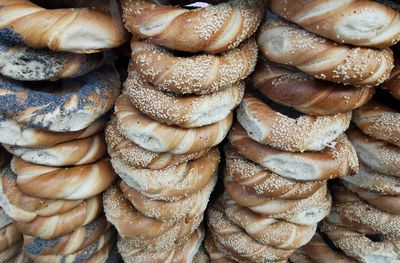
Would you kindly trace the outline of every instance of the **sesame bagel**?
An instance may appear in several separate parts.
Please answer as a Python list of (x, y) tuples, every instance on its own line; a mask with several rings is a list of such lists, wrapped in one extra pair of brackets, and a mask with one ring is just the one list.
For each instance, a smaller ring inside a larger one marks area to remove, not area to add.
[(357, 153), (360, 160), (365, 164), (377, 172), (387, 175), (400, 177), (400, 147), (391, 144), (384, 141), (378, 140), (362, 133), (361, 131), (356, 128), (352, 128), (347, 131), (348, 137), (353, 145)]
[(176, 125), (185, 128), (190, 128), (199, 127), (212, 124), (221, 121), (227, 117), (235, 107), (239, 104), (243, 97), (245, 85), (241, 82), (237, 83), (222, 90), (207, 94), (201, 95), (194, 95), (178, 96), (155, 89), (154, 86), (144, 82), (142, 77), (136, 71), (129, 71), (127, 79), (125, 83), (125, 89), (133, 105), (144, 114), (153, 119), (169, 125)]
[(0, 25), (0, 38), (1, 38), (13, 43), (22, 44), (35, 48), (48, 48), (53, 51), (64, 51), (78, 53), (93, 53), (102, 51), (104, 49), (118, 47), (127, 39), (127, 35), (122, 26), (120, 20), (110, 14), (89, 8), (72, 8), (46, 9), (26, 0), (2, 0), (0, 3), (2, 7), (0, 11), (1, 22)]
[(334, 115), (324, 116), (315, 116), (303, 115), (297, 118), (292, 118), (276, 111), (267, 104), (247, 93), (237, 109), (237, 118), (242, 127), (246, 130), (248, 135), (254, 140), (281, 150), (294, 152), (313, 151), (321, 151), (348, 128), (351, 120), (351, 112), (342, 113), (338, 113)]
[[(216, 263), (232, 263), (237, 262), (232, 260), (227, 257), (221, 252), (219, 250), (216, 246), (212, 234), (208, 233), (205, 238), (204, 243), (204, 245), (208, 254), (210, 258), (211, 262)], [(244, 262), (248, 263), (248, 261), (241, 261)]]
[(33, 88), (31, 84), (10, 80), (0, 77), (1, 88), (0, 89), (0, 110), (4, 113), (0, 117), (0, 121), (11, 119), (15, 121), (22, 126), (32, 128), (39, 128), (57, 132), (76, 131), (85, 128), (110, 109), (119, 93), (119, 87), (120, 83), (118, 74), (113, 65), (108, 64), (99, 69), (79, 78), (64, 81), (62, 87), (54, 83), (49, 83), (48, 87)]
[(224, 120), (210, 125), (197, 128), (191, 128), (187, 129), (175, 126), (170, 126), (156, 121), (144, 115), (132, 105), (127, 95), (123, 94), (116, 100), (115, 109), (115, 115), (117, 122), (117, 128), (120, 134), (144, 148), (151, 151), (158, 152), (171, 152), (175, 154), (181, 154), (198, 152), (212, 147), (220, 143), (225, 137), (231, 126), (233, 118), (233, 113), (229, 114)]
[(108, 154), (110, 155), (111, 159), (127, 167), (131, 167), (153, 169), (163, 169), (173, 165), (178, 165), (198, 158), (208, 153), (208, 149), (202, 151), (189, 154), (174, 154), (170, 152), (153, 152), (145, 149), (127, 139), (118, 132), (116, 120), (112, 120), (107, 125), (105, 132), (106, 140), (108, 148)]
[(257, 66), (252, 78), (255, 89), (276, 103), (291, 107), (302, 113), (312, 115), (331, 115), (339, 113), (345, 113), (361, 106), (370, 100), (375, 91), (375, 88), (356, 88), (332, 82), (320, 80), (313, 77), (293, 68), (279, 64), (271, 62), (266, 59), (262, 59)]
[(165, 6), (157, 2), (146, 0), (124, 0), (122, 3), (123, 17), (126, 27), (136, 38), (143, 39), (148, 39), (155, 44), (182, 51), (195, 52), (203, 51), (209, 53), (219, 53), (236, 47), (243, 41), (251, 36), (257, 29), (265, 14), (265, 5), (263, 1), (259, 0), (232, 0), (215, 5), (213, 5), (202, 8), (191, 10), (178, 6)]
[(204, 188), (212, 178), (216, 176), (220, 158), (219, 152), (217, 148), (214, 148), (206, 155), (195, 160), (175, 166), (170, 166), (164, 169), (157, 170), (134, 168), (125, 167), (114, 160), (111, 160), (113, 166), (116, 172), (125, 182), (128, 185), (145, 196), (152, 199), (168, 201), (176, 201), (193, 194)]
[(103, 133), (98, 134), (87, 138), (74, 140), (62, 143), (46, 148), (31, 148), (2, 144), (6, 149), (15, 156), (19, 157), (25, 161), (40, 165), (57, 166), (66, 166), (87, 164), (95, 162), (105, 154), (106, 148)]
[(5, 76), (14, 79), (24, 81), (56, 80), (62, 78), (75, 78), (86, 74), (100, 67), (103, 63), (103, 55), (100, 53), (87, 55), (62, 52), (54, 52), (44, 49), (35, 49), (20, 45), (14, 45), (0, 39), (0, 73)]
[(354, 149), (350, 142), (345, 135), (340, 135), (331, 147), (326, 147), (322, 152), (307, 152), (301, 153), (285, 152), (257, 142), (251, 139), (243, 128), (236, 122), (229, 133), (228, 138), (230, 142), (236, 149), (240, 153), (250, 160), (258, 164), (272, 172), (285, 178), (303, 181), (324, 180), (331, 179), (347, 175), (353, 175), (357, 173), (358, 169), (358, 160)]
[(353, 121), (358, 128), (364, 133), (376, 139), (386, 141), (400, 147), (400, 113), (376, 101), (372, 101), (357, 109), (353, 113)]
[(131, 61), (132, 69), (139, 73), (143, 77), (146, 82), (150, 83), (155, 87), (163, 91), (181, 94), (204, 94), (217, 91), (233, 85), (238, 82), (245, 79), (254, 69), (257, 59), (258, 50), (257, 45), (254, 39), (250, 39), (245, 42), (235, 49), (225, 52), (218, 56), (214, 55), (197, 55), (186, 57), (180, 57), (163, 48), (149, 43), (132, 40), (131, 45), (132, 52)]
[(76, 200), (92, 197), (104, 191), (117, 177), (109, 161), (104, 158), (94, 163), (69, 167), (55, 167), (33, 164), (14, 156), (10, 164), (12, 170), (17, 176), (17, 184), (19, 189), (26, 194), (32, 196), (40, 198)]

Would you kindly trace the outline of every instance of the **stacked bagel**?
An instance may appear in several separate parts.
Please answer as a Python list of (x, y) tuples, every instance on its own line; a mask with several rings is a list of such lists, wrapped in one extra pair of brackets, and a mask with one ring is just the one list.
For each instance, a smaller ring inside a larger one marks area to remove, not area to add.
[(189, 5), (197, 1), (166, 1), (162, 4), (157, 1), (143, 0), (121, 0), (125, 26), (133, 35), (131, 43), (132, 54), (123, 93), (116, 101), (113, 119), (107, 124), (106, 137), (113, 167), (122, 180), (106, 191), (103, 198), (106, 217), (119, 231), (118, 248), (125, 262), (203, 262), (207, 256), (203, 249), (199, 249), (204, 237), (204, 231), (201, 224), (210, 195), (216, 183), (220, 154), (217, 145), (225, 138), (232, 124), (233, 110), (240, 102), (244, 93), (244, 80), (254, 69), (257, 58), (257, 45), (252, 35), (258, 27), (265, 12), (263, 0), (234, 0), (207, 6), (193, 9)]
[[(18, 260), (38, 262), (105, 262), (111, 253), (116, 240), (115, 231), (104, 216), (101, 194), (116, 178), (110, 162), (105, 156), (106, 146), (104, 137), (105, 115), (112, 107), (120, 91), (119, 75), (113, 64), (105, 59), (102, 51), (119, 46), (128, 38), (123, 26), (111, 14), (119, 10), (98, 9), (88, 1), (86, 7), (48, 9), (25, 0), (0, 0), (0, 106), (0, 141), (5, 149), (13, 155), (12, 161), (1, 171), (0, 194), (0, 204), (8, 216), (14, 221), (13, 225), (23, 236), (23, 252)], [(45, 5), (46, 1), (36, 1)]]

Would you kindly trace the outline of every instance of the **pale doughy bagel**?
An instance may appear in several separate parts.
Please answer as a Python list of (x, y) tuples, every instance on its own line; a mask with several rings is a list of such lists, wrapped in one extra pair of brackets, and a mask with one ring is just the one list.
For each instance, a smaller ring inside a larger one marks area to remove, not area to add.
[(257, 142), (251, 139), (240, 125), (237, 122), (232, 128), (228, 136), (230, 143), (242, 154), (248, 159), (277, 174), (286, 178), (303, 181), (318, 180), (325, 180), (343, 176), (356, 174), (358, 170), (358, 161), (357, 156), (353, 147), (345, 135), (339, 136), (337, 140), (333, 143), (331, 147), (327, 147), (321, 152), (309, 152), (299, 153), (285, 152)]
[(250, 39), (242, 44), (237, 48), (226, 52), (218, 56), (214, 55), (197, 55), (189, 57), (180, 57), (161, 47), (145, 42), (140, 42), (132, 40), (131, 45), (132, 53), (131, 62), (132, 68), (136, 71), (149, 83), (163, 91), (171, 92), (181, 94), (193, 93), (198, 94), (204, 94), (217, 91), (233, 85), (249, 76), (254, 69), (257, 59), (258, 50), (257, 45), (254, 39)]
[(136, 37), (142, 39), (148, 39), (154, 43), (160, 45), (173, 49), (184, 51), (195, 52), (204, 51), (210, 53), (216, 53), (237, 47), (240, 43), (251, 36), (257, 29), (265, 14), (265, 5), (263, 1), (259, 0), (234, 0), (194, 10), (191, 10), (177, 6), (166, 6), (162, 5), (158, 2), (147, 0), (122, 0), (123, 18), (127, 29)]
[(99, 52), (104, 49), (118, 47), (127, 39), (127, 35), (124, 30), (118, 17), (113, 17), (109, 14), (88, 8), (75, 8), (53, 9), (47, 10), (26, 0), (2, 0), (0, 3), (2, 6), (0, 13), (1, 20), (0, 27), (0, 38), (4, 39), (11, 42), (21, 44), (23, 43), (34, 48), (48, 48), (53, 51), (65, 51), (79, 53), (90, 53)]
[(0, 89), (0, 109), (3, 114), (0, 117), (0, 121), (12, 119), (16, 121), (19, 125), (31, 128), (39, 128), (57, 132), (76, 131), (85, 128), (110, 109), (119, 93), (120, 82), (118, 73), (113, 65), (108, 64), (97, 70), (75, 79), (69, 79), (64, 81), (62, 87), (58, 86), (61, 83), (50, 83), (49, 87), (32, 89), (32, 83), (26, 83), (10, 80), (0, 77), (1, 88)]
[(25, 161), (40, 165), (57, 166), (63, 166), (80, 165), (92, 163), (96, 161), (102, 157), (106, 151), (106, 147), (104, 139), (104, 135), (101, 133), (87, 138), (74, 140), (62, 143), (46, 148), (31, 148), (2, 144), (12, 154), (19, 157)]
[(392, 176), (400, 177), (400, 147), (391, 144), (384, 141), (378, 140), (362, 133), (356, 128), (351, 128), (346, 132), (357, 153), (360, 160), (369, 167), (379, 173)]
[(18, 157), (14, 157), (10, 164), (12, 170), (17, 176), (17, 184), (19, 189), (26, 194), (36, 197), (42, 198), (59, 199), (76, 200), (90, 198), (104, 191), (117, 177), (110, 164), (109, 160), (103, 159), (91, 164), (68, 167), (54, 167), (34, 164), (24, 161)]
[(224, 120), (210, 125), (197, 128), (193, 128), (187, 129), (160, 123), (149, 118), (136, 109), (129, 100), (128, 96), (123, 94), (116, 100), (115, 109), (115, 114), (117, 121), (117, 127), (120, 134), (144, 148), (151, 151), (158, 152), (171, 152), (175, 154), (194, 153), (210, 148), (220, 143), (225, 137), (231, 126), (233, 118), (233, 113), (229, 114)]
[(152, 199), (170, 201), (175, 201), (193, 194), (204, 188), (212, 178), (216, 175), (220, 158), (218, 149), (214, 148), (206, 155), (195, 160), (175, 166), (170, 166), (164, 169), (156, 170), (133, 168), (127, 168), (118, 163), (113, 160), (111, 162), (117, 174), (131, 187), (145, 196)]
[(127, 139), (118, 132), (116, 120), (112, 120), (107, 125), (105, 132), (106, 140), (108, 148), (108, 152), (112, 160), (113, 160), (127, 167), (131, 167), (153, 169), (163, 169), (173, 165), (178, 165), (198, 158), (208, 153), (208, 149), (202, 151), (189, 154), (174, 154), (170, 152), (153, 152), (145, 149)]
[(201, 95), (192, 95), (180, 96), (158, 90), (151, 85), (144, 82), (142, 77), (136, 71), (129, 71), (128, 77), (125, 83), (125, 89), (133, 105), (144, 114), (153, 119), (169, 125), (176, 125), (185, 128), (191, 128), (204, 126), (221, 121), (226, 118), (229, 113), (239, 104), (243, 97), (245, 85), (241, 82), (237, 83), (222, 90), (207, 94)]
[(400, 147), (400, 113), (382, 104), (375, 101), (371, 101), (365, 105), (360, 108), (356, 109), (353, 113), (353, 121), (360, 130), (364, 133), (372, 137), (377, 139), (386, 141)]
[(254, 140), (281, 150), (294, 152), (313, 151), (321, 151), (333, 141), (348, 128), (351, 120), (351, 112), (343, 113), (338, 113), (334, 115), (326, 116), (315, 116), (303, 115), (297, 118), (292, 118), (276, 111), (262, 101), (247, 93), (237, 110), (237, 118), (242, 127), (246, 130), (248, 135)]
[(0, 39), (0, 73), (5, 76), (16, 80), (29, 81), (56, 80), (62, 78), (72, 78), (81, 76), (100, 67), (103, 63), (103, 56), (101, 53), (88, 55), (68, 53), (64, 52), (54, 52), (44, 49), (34, 49), (21, 45), (14, 45)]

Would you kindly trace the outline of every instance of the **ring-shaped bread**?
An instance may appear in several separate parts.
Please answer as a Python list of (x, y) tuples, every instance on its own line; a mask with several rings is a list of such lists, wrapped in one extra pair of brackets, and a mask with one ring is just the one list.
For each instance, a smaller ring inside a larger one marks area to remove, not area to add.
[(242, 127), (246, 130), (248, 135), (254, 140), (281, 150), (293, 152), (316, 151), (321, 151), (329, 145), (341, 134), (348, 128), (351, 120), (351, 112), (342, 113), (338, 113), (334, 115), (322, 116), (316, 116), (302, 115), (297, 118), (292, 118), (281, 113), (275, 110), (261, 100), (247, 93), (237, 109), (237, 118)]
[(14, 245), (17, 243), (21, 243), (23, 238), (21, 234), (16, 227), (15, 224), (12, 223), (0, 229), (0, 253), (1, 253), (9, 249)]

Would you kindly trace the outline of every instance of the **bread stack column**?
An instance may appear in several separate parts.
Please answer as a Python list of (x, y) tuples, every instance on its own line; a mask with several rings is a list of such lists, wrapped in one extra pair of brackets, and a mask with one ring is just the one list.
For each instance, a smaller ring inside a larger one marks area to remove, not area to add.
[[(216, 182), (220, 155), (217, 146), (225, 137), (232, 124), (233, 110), (241, 101), (244, 91), (243, 80), (253, 71), (257, 58), (257, 46), (252, 34), (256, 31), (264, 13), (264, 2), (259, 0), (235, 1), (194, 9), (183, 6), (161, 5), (155, 1), (122, 1), (125, 25), (134, 36), (131, 43), (132, 55), (123, 94), (117, 99), (114, 118), (108, 125), (106, 135), (109, 153), (115, 170), (122, 180), (104, 194), (104, 205), (107, 218), (116, 226), (120, 235), (118, 247), (125, 262), (191, 262), (198, 251), (204, 236), (204, 231), (201, 225), (204, 211)], [(204, 251), (200, 251), (195, 260), (205, 257)]]
[(102, 50), (119, 46), (128, 38), (122, 26), (108, 13), (89, 8), (46, 9), (27, 1), (0, 1), (0, 59), (1, 63), (0, 90), (0, 125), (1, 143), (13, 156), (11, 162), (2, 172), (0, 187), (0, 203), (6, 213), (15, 221), (14, 225), (23, 234), (24, 244), (20, 260), (39, 262), (105, 262), (114, 246), (115, 232), (104, 216), (101, 193), (115, 180), (116, 176), (108, 159), (104, 157), (106, 148), (103, 131), (105, 123), (103, 115), (111, 109), (120, 91), (119, 75), (112, 64), (104, 61)]

